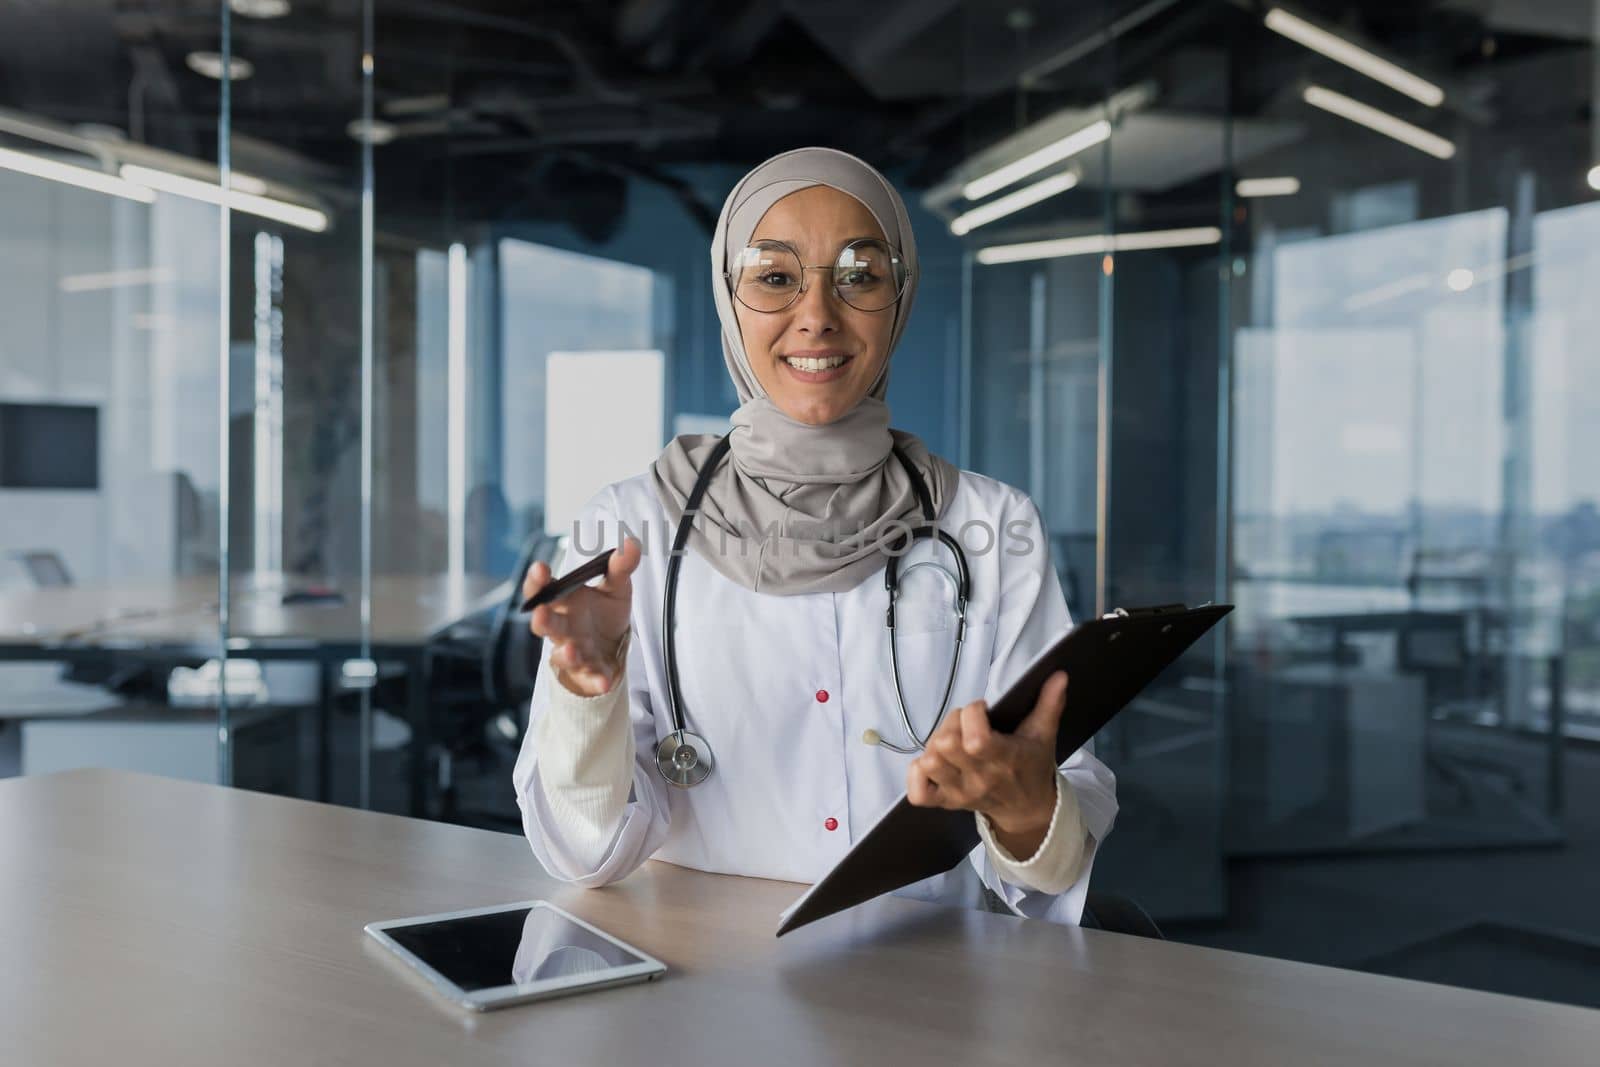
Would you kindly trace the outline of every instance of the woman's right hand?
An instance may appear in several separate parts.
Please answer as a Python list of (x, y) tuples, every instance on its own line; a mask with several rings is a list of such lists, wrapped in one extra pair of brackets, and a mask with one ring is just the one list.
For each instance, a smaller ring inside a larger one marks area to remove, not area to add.
[[(577, 588), (552, 604), (541, 605), (532, 612), (530, 627), (533, 633), (551, 644), (549, 660), (558, 682), (576, 695), (595, 696), (609, 692), (623, 674), (625, 659), (618, 654), (629, 626), (631, 603), (631, 577), (643, 556), (638, 541), (627, 537), (609, 560), (605, 577), (596, 585)], [(552, 580), (548, 565), (539, 561), (527, 573), (522, 590), (526, 600)]]

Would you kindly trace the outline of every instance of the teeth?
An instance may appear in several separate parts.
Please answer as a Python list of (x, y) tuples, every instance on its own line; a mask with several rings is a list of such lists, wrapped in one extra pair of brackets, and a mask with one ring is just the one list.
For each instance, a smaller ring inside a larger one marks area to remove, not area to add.
[(803, 371), (815, 373), (842, 365), (848, 357), (840, 356), (816, 359), (797, 357), (785, 357), (786, 361), (792, 366)]

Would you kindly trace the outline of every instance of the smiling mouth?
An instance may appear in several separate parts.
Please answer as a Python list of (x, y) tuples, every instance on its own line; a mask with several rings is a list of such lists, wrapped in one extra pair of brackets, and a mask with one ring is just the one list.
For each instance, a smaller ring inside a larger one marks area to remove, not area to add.
[(793, 368), (810, 373), (816, 373), (837, 368), (850, 361), (854, 357), (846, 355), (835, 355), (837, 356), (817, 357), (785, 356), (780, 358)]

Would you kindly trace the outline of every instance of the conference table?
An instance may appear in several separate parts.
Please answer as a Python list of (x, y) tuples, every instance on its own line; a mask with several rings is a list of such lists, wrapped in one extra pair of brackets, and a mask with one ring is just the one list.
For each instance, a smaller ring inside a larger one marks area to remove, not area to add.
[[(45, 1065), (327, 1064), (412, 1065), (712, 1065), (857, 1063), (1162, 1065), (1593, 1064), (1600, 1045), (1600, 1012), (884, 897), (776, 940), (777, 916), (804, 888), (794, 884), (713, 875), (651, 862), (627, 879), (598, 891), (569, 888), (544, 875), (520, 837), (205, 785), (105, 770), (0, 780), (0, 945), (0, 1044), (6, 1064)], [(475, 1015), (448, 1005), (362, 933), (365, 922), (530, 899), (548, 899), (664, 961), (670, 971), (659, 981)]]
[[(374, 575), (367, 622), (354, 582), (334, 598), (285, 602), (284, 594), (307, 589), (307, 583), (292, 577), (237, 575), (230, 585), (228, 655), (257, 660), (313, 661), (320, 671), (321, 751), (318, 773), (320, 794), (325, 796), (329, 777), (326, 709), (329, 695), (340, 683), (344, 666), (354, 660), (396, 665), (405, 681), (406, 703), (397, 710), (411, 728), (413, 749), (409, 787), (411, 812), (420, 813), (425, 793), (425, 755), (431, 735), (431, 718), (426, 699), (429, 642), (453, 624), (509, 595), (506, 584), (480, 575)], [(218, 656), (220, 645), (218, 576), (183, 576), (159, 582), (114, 583), (37, 588), (0, 593), (0, 661), (39, 660), (97, 664), (139, 662), (161, 666), (199, 662)], [(356, 674), (356, 684), (371, 680)]]

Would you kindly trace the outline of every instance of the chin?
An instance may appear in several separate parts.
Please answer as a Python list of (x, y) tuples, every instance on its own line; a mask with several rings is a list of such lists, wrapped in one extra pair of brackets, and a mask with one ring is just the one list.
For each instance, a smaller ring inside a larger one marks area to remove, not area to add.
[(789, 418), (804, 424), (816, 426), (829, 424), (843, 416), (850, 409), (832, 405), (816, 405), (785, 405), (779, 407)]
[(846, 417), (864, 397), (857, 397), (849, 402), (832, 398), (789, 397), (786, 403), (779, 402), (777, 408), (796, 422), (804, 422), (810, 426), (823, 426)]

